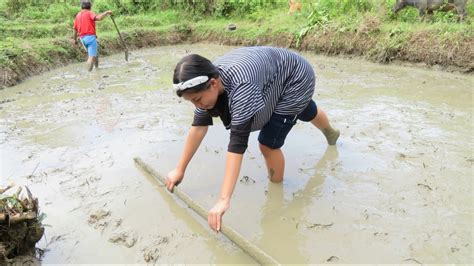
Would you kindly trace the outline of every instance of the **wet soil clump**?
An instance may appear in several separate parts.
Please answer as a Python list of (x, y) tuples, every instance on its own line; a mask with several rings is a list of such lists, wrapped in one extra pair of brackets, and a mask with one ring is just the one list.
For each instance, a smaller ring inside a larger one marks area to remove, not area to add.
[[(38, 200), (32, 196), (30, 190), (26, 187), (19, 187), (16, 193), (9, 195), (8, 192), (13, 186), (9, 186), (0, 190), (0, 263), (10, 262), (22, 255), (34, 256), (36, 251), (35, 245), (42, 237), (44, 233), (44, 228), (41, 222), (43, 216), (39, 215)], [(28, 261), (33, 262), (33, 257)]]

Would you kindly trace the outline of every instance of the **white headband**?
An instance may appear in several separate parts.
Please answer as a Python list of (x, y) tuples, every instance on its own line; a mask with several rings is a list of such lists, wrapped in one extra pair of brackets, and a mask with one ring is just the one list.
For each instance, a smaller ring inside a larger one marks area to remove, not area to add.
[(173, 88), (177, 90), (178, 91), (183, 91), (187, 89), (191, 88), (204, 83), (208, 81), (210, 77), (206, 76), (198, 76), (196, 77), (191, 79), (177, 84), (173, 84)]

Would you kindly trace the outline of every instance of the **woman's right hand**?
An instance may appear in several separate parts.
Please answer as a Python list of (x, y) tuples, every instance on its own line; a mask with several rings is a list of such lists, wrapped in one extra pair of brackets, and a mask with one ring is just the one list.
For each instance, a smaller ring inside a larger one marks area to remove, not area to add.
[(179, 170), (176, 168), (167, 174), (169, 175), (167, 176), (165, 185), (168, 190), (173, 193), (173, 190), (175, 186), (179, 185), (182, 180), (184, 176), (184, 172)]

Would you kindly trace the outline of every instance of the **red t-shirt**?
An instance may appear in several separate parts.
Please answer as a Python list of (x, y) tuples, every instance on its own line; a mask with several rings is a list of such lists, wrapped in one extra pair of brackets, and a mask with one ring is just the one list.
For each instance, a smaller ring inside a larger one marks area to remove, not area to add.
[(75, 19), (74, 22), (74, 29), (79, 33), (77, 34), (81, 37), (85, 35), (96, 35), (95, 22), (96, 14), (91, 11), (87, 10), (83, 10), (77, 14)]

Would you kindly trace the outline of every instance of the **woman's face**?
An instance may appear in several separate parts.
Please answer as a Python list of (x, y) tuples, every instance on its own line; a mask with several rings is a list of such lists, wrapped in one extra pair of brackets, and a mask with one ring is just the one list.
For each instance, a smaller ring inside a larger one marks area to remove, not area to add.
[(213, 109), (217, 101), (219, 93), (217, 82), (215, 79), (211, 79), (209, 88), (202, 90), (198, 92), (191, 92), (183, 93), (182, 97), (186, 100), (192, 102), (195, 106), (196, 107), (202, 109)]

